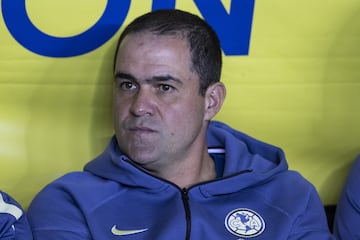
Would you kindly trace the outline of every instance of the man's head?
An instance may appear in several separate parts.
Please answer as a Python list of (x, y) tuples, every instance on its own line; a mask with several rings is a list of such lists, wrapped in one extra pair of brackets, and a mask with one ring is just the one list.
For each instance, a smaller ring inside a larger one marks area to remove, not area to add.
[(222, 53), (219, 39), (211, 26), (198, 16), (181, 10), (160, 10), (148, 13), (137, 18), (126, 27), (119, 38), (115, 56), (114, 65), (115, 66), (119, 46), (127, 35), (142, 32), (150, 32), (155, 35), (170, 35), (182, 37), (188, 41), (191, 53), (192, 69), (198, 74), (200, 81), (200, 87), (199, 91), (201, 95), (204, 95), (208, 86), (220, 80), (222, 65)]
[[(225, 88), (219, 80), (221, 61), (221, 56), (216, 36), (204, 21), (193, 15), (175, 10), (168, 10), (147, 14), (137, 19), (126, 28), (120, 39), (115, 60), (114, 71), (115, 75), (114, 86), (114, 105), (115, 131), (120, 149), (136, 163), (148, 169), (165, 172), (181, 163), (190, 162), (195, 163), (202, 159), (207, 152), (206, 139), (206, 131), (208, 123), (220, 109), (225, 96)], [(204, 88), (199, 92), (199, 81), (207, 82), (201, 84)], [(217, 43), (209, 43), (211, 38), (215, 38)]]

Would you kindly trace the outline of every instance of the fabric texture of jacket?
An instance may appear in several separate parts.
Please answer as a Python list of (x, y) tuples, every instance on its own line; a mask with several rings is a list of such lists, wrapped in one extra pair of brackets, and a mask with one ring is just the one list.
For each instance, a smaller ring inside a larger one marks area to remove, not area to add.
[(360, 220), (360, 154), (353, 164), (348, 176), (341, 194), (337, 205), (334, 223), (334, 234), (337, 239), (343, 240), (360, 239), (360, 230), (359, 226)]
[(108, 148), (98, 157), (86, 165), (83, 172), (69, 173), (46, 186), (34, 199), (29, 208), (28, 215), (35, 239), (70, 239), (74, 240), (83, 239), (139, 239), (164, 240), (190, 239), (199, 240), (212, 239), (216, 240), (233, 239), (309, 239), (313, 240), (332, 239), (327, 225), (325, 213), (319, 197), (313, 185), (296, 172), (289, 170), (282, 150), (271, 145), (261, 142), (233, 129), (223, 123), (212, 121), (209, 125), (207, 136), (209, 152), (215, 161), (219, 177), (214, 180), (197, 184), (187, 189), (181, 189), (170, 182), (150, 175), (144, 170), (135, 166), (118, 148), (116, 138), (112, 138)]
[(0, 191), (0, 240), (29, 240), (33, 239), (29, 224), (25, 214), (22, 208), (18, 202), (14, 200), (11, 196), (4, 192)]

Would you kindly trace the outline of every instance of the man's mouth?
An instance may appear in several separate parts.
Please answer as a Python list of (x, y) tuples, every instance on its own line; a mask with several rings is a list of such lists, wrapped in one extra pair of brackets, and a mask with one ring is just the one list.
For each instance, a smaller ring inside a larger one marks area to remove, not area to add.
[(157, 132), (153, 129), (148, 127), (141, 126), (137, 126), (135, 127), (131, 127), (130, 126), (129, 131), (134, 132), (146, 132), (144, 133), (149, 132), (147, 133)]

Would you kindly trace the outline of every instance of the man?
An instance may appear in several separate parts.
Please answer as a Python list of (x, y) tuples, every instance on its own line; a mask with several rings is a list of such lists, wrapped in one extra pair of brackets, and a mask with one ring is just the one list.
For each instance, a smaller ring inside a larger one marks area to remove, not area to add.
[(9, 195), (4, 192), (0, 191), (0, 240), (29, 240), (33, 239), (29, 224), (25, 214), (20, 204), (16, 201)]
[(334, 234), (337, 239), (345, 240), (356, 239), (360, 239), (360, 231), (359, 227), (360, 217), (360, 154), (354, 162), (346, 181), (337, 206), (334, 223)]
[(192, 14), (178, 10), (160, 10), (139, 17), (126, 27), (119, 39), (114, 65), (115, 80), (113, 89), (115, 134), (105, 152), (85, 166), (84, 172), (70, 173), (50, 184), (35, 198), (30, 207), (29, 214), (35, 239), (225, 239), (239, 239), (253, 237), (257, 239), (330, 239), (323, 208), (315, 188), (297, 173), (289, 171), (282, 150), (258, 141), (237, 131), (222, 123), (210, 121), (220, 109), (225, 97), (225, 87), (220, 81), (222, 55), (219, 41), (215, 33), (206, 22)]

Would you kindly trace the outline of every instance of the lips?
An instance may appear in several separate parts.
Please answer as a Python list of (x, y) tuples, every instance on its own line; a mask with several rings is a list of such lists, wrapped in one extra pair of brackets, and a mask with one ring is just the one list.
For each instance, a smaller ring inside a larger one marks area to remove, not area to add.
[(144, 119), (130, 119), (132, 118), (125, 120), (123, 123), (123, 129), (126, 131), (136, 133), (136, 132), (141, 133), (151, 133), (158, 132), (154, 126), (156, 126), (155, 123), (151, 123), (151, 121), (144, 121)]
[(139, 126), (135, 126), (137, 127), (131, 127), (130, 126), (129, 131), (140, 132), (157, 132), (153, 129), (148, 127)]

